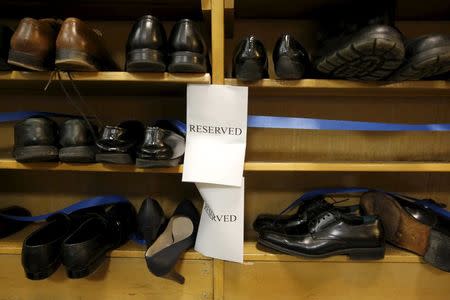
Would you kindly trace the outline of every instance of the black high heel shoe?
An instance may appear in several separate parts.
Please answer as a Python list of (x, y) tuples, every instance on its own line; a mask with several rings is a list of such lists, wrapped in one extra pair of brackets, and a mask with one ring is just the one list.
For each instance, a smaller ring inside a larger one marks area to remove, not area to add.
[(199, 214), (191, 201), (185, 200), (179, 204), (171, 218), (165, 230), (158, 238), (147, 250), (145, 256), (148, 268), (154, 275), (176, 281), (177, 283), (184, 284), (185, 278), (175, 271), (174, 268), (181, 254), (194, 246), (199, 222)]
[(150, 198), (145, 198), (140, 207), (139, 211), (137, 215), (137, 233), (139, 234), (139, 238), (143, 238), (145, 240), (147, 247), (151, 246), (157, 238), (163, 231), (165, 227), (167, 220), (161, 207), (158, 202), (154, 199)]

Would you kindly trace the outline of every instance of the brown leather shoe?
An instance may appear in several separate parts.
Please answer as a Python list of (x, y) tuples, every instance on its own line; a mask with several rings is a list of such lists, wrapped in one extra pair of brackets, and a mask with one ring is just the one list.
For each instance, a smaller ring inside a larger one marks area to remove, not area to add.
[(95, 71), (113, 69), (117, 69), (104, 45), (101, 33), (97, 30), (93, 29), (77, 18), (68, 18), (63, 23), (56, 41), (56, 57), (55, 64), (58, 69), (69, 71)]
[(55, 53), (55, 42), (59, 27), (58, 22), (54, 19), (42, 19), (38, 20), (30, 18), (24, 18), (21, 21), (11, 39), (8, 61), (9, 64), (37, 71), (44, 71), (49, 69), (53, 69)]

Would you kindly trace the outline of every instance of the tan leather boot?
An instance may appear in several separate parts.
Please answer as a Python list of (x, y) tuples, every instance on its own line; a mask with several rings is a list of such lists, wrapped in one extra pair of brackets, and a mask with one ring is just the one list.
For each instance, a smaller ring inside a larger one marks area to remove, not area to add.
[(56, 57), (55, 64), (58, 69), (69, 71), (95, 71), (117, 69), (104, 45), (102, 35), (98, 30), (94, 30), (77, 18), (68, 18), (63, 23), (56, 41)]
[(44, 71), (49, 69), (53, 69), (55, 54), (55, 42), (59, 27), (58, 22), (54, 19), (42, 19), (38, 20), (30, 18), (24, 18), (21, 21), (11, 39), (8, 61), (9, 64), (32, 70), (40, 71)]

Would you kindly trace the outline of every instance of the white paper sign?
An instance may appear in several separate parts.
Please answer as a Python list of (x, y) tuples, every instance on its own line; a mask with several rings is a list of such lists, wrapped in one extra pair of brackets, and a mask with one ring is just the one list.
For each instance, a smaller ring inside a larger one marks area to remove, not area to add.
[(197, 182), (218, 184), (236, 186), (240, 186), (242, 177), (245, 157), (247, 128), (247, 118), (248, 88), (219, 85), (187, 85), (187, 129), (183, 176), (182, 180), (186, 182)]
[(203, 183), (196, 183), (197, 187), (204, 201), (204, 203), (195, 246), (195, 250), (207, 256), (234, 262), (243, 262), (244, 223), (244, 178), (241, 177), (241, 187), (234, 187)]

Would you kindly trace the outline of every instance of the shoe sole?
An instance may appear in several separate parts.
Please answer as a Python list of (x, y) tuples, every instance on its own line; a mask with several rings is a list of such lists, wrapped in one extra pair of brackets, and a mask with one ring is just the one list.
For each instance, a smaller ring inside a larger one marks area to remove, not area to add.
[(147, 168), (174, 167), (178, 166), (181, 162), (181, 158), (179, 158), (168, 160), (150, 160), (138, 158), (136, 158), (136, 167), (141, 168)]
[(322, 57), (315, 64), (317, 69), (321, 72), (328, 75), (339, 78), (370, 81), (383, 79), (387, 77), (400, 66), (403, 60), (405, 51), (404, 46), (402, 41), (385, 33), (372, 34), (359, 36), (353, 39), (338, 49), (329, 54)]
[(75, 146), (73, 147), (65, 147), (60, 149), (59, 152), (59, 157), (60, 161), (70, 163), (88, 163), (95, 162), (96, 160), (96, 156), (95, 147), (93, 146)]
[(105, 163), (122, 164), (133, 164), (134, 162), (132, 158), (129, 154), (125, 153), (98, 153), (100, 154), (96, 154), (96, 161), (99, 162)]
[(395, 81), (413, 80), (417, 80), (446, 73), (446, 72), (450, 71), (450, 45), (445, 47), (440, 47), (431, 49), (423, 52), (413, 57), (403, 66), (391, 76), (390, 80)]
[(207, 63), (205, 55), (188, 51), (183, 51), (181, 52), (175, 52), (170, 55), (170, 62), (168, 66), (168, 71), (172, 73), (207, 73)]
[(49, 69), (47, 67), (46, 69), (46, 64), (45, 59), (40, 58), (35, 56), (28, 53), (23, 52), (10, 49), (9, 52), (8, 60), (8, 64), (20, 67), (26, 69), (36, 71), (45, 71)]
[(82, 51), (67, 49), (57, 49), (56, 54), (55, 65), (57, 69), (65, 71), (81, 71), (96, 72), (102, 69), (100, 64), (96, 58)]
[(305, 66), (301, 63), (290, 58), (286, 56), (280, 56), (276, 64), (274, 65), (276, 74), (278, 79), (285, 80), (293, 80), (300, 79), (304, 76)]
[(13, 157), (19, 162), (25, 163), (26, 162), (44, 162), (57, 161), (59, 152), (58, 148), (54, 146), (44, 146), (38, 145), (40, 146), (34, 146), (16, 147), (13, 152)]
[(163, 72), (166, 70), (166, 66), (164, 62), (164, 54), (160, 51), (149, 49), (137, 49), (127, 53), (126, 70), (129, 72)]
[(348, 255), (351, 260), (376, 260), (383, 259), (385, 254), (385, 247), (363, 248), (351, 248), (338, 250), (329, 252), (325, 254), (321, 254), (315, 255), (307, 254), (289, 249), (283, 247), (272, 243), (263, 239), (259, 238), (258, 243), (268, 248), (284, 253), (295, 256), (298, 256), (310, 258), (324, 258), (337, 255)]
[(382, 222), (385, 232), (385, 236), (386, 240), (396, 246), (410, 251), (424, 257), (424, 260), (435, 267), (448, 272), (450, 271), (450, 237), (436, 230), (429, 226), (418, 221), (405, 211), (397, 201), (390, 196), (378, 193), (366, 193), (361, 198), (361, 205), (364, 213), (370, 215), (378, 215)]

